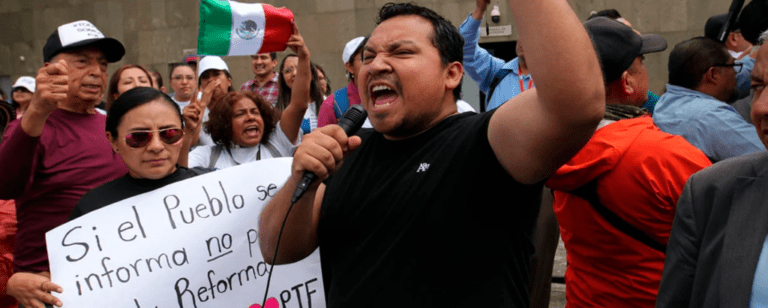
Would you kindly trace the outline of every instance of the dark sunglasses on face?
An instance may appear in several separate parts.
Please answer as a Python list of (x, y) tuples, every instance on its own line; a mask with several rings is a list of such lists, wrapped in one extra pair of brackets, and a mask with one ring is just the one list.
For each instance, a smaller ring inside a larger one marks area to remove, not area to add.
[(133, 148), (140, 148), (145, 146), (152, 140), (154, 132), (157, 132), (159, 137), (162, 142), (169, 145), (174, 144), (182, 138), (183, 134), (183, 130), (179, 128), (169, 128), (156, 131), (135, 131), (130, 133), (126, 135), (125, 140), (127, 145)]

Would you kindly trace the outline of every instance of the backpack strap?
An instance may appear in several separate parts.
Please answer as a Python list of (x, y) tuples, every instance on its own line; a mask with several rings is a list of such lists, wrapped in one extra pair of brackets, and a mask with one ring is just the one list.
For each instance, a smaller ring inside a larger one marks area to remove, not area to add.
[(210, 170), (214, 170), (214, 167), (216, 163), (222, 152), (222, 147), (224, 146), (218, 144), (211, 148), (211, 154), (209, 163), (208, 168)]
[(502, 69), (496, 73), (491, 83), (487, 97), (486, 102), (486, 107), (487, 107), (495, 90), (500, 83), (508, 74), (512, 73), (512, 70)]
[(623, 233), (653, 249), (663, 253), (666, 251), (666, 246), (660, 243), (652, 238), (642, 230), (638, 229), (617, 215), (602, 204), (597, 193), (597, 179), (596, 179), (568, 193), (572, 194), (587, 201), (593, 208), (600, 215), (614, 227)]
[(347, 87), (344, 87), (334, 92), (334, 111), (337, 121), (341, 118), (343, 114), (349, 107), (349, 102), (348, 98)]
[(281, 155), (278, 151), (271, 143), (268, 142), (263, 144), (265, 148), (269, 151), (272, 156), (272, 158), (276, 158), (281, 157)]

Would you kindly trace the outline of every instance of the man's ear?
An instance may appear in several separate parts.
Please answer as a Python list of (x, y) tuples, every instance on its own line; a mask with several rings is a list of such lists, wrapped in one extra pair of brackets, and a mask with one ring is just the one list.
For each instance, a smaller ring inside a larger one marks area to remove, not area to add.
[(463, 67), (460, 62), (456, 61), (448, 64), (446, 70), (446, 89), (452, 90), (459, 86), (463, 77)]
[(712, 84), (714, 84), (718, 82), (721, 77), (721, 71), (716, 67), (710, 67), (704, 75), (702, 81), (702, 83), (706, 82)]
[(732, 32), (730, 32), (727, 37), (725, 43), (727, 47), (736, 47), (738, 44), (736, 33)]
[(626, 96), (632, 94), (636, 91), (635, 85), (635, 81), (633, 77), (629, 72), (630, 71), (624, 71), (621, 76), (620, 78), (622, 87), (622, 90)]

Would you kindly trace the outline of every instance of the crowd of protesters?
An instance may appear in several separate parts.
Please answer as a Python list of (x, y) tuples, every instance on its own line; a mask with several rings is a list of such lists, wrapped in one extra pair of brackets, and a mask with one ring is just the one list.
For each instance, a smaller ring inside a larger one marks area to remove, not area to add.
[[(296, 22), (286, 46), (291, 50), (279, 61), (277, 52), (251, 55), (253, 77), (237, 89), (226, 61), (218, 56), (191, 56), (171, 69), (168, 79), (138, 63), (121, 65), (110, 77), (107, 72), (131, 47), (105, 35), (87, 20), (64, 24), (50, 34), (42, 51), (45, 62), (34, 76), (20, 76), (0, 105), (0, 308), (61, 306), (61, 287), (51, 278), (44, 233), (101, 207), (201, 174), (276, 157), (294, 157), (290, 178), (258, 217), (261, 253), (269, 264), (298, 262), (320, 246), (327, 307), (385, 307), (395, 298), (412, 306), (548, 307), (554, 251), (560, 234), (567, 250), (566, 297), (568, 307), (768, 307), (768, 117), (768, 96), (761, 97), (768, 77), (768, 5), (765, 0), (751, 0), (730, 29), (726, 14), (707, 19), (704, 36), (687, 39), (673, 46), (668, 61), (668, 84), (660, 96), (650, 91), (644, 55), (668, 49), (667, 40), (656, 34), (642, 34), (614, 9), (600, 10), (581, 22), (565, 0), (509, 0), (519, 37), (513, 61), (498, 59), (478, 44), (490, 0), (476, 0), (476, 7), (458, 28), (430, 9), (413, 4), (386, 4), (378, 11), (376, 28), (368, 35), (352, 38), (343, 47), (341, 63), (314, 63)], [(348, 137), (337, 124), (344, 111), (361, 104), (369, 114), (363, 131)], [(484, 94), (480, 114), (461, 99), (461, 83), (465, 72)], [(310, 186), (281, 230), (282, 217), (292, 208), (291, 195), (307, 170), (324, 180)], [(333, 89), (323, 67), (344, 66), (348, 84)], [(459, 274), (445, 270), (469, 264), (474, 268)], [(282, 234), (280, 254), (274, 254), (278, 234)], [(724, 42), (718, 40), (721, 29), (727, 31)]]

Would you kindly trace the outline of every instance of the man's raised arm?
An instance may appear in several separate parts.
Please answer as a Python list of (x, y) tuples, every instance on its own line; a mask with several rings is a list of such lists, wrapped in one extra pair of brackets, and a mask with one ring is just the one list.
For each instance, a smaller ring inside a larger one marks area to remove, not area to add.
[(535, 91), (527, 91), (512, 99), (497, 110), (489, 124), (488, 137), (495, 154), (509, 174), (519, 182), (529, 184), (539, 182), (555, 172), (557, 168), (573, 156), (591, 137), (604, 112), (604, 85), (600, 66), (589, 36), (566, 0), (509, 0), (521, 39), (526, 42), (526, 58), (531, 75), (536, 82)]

